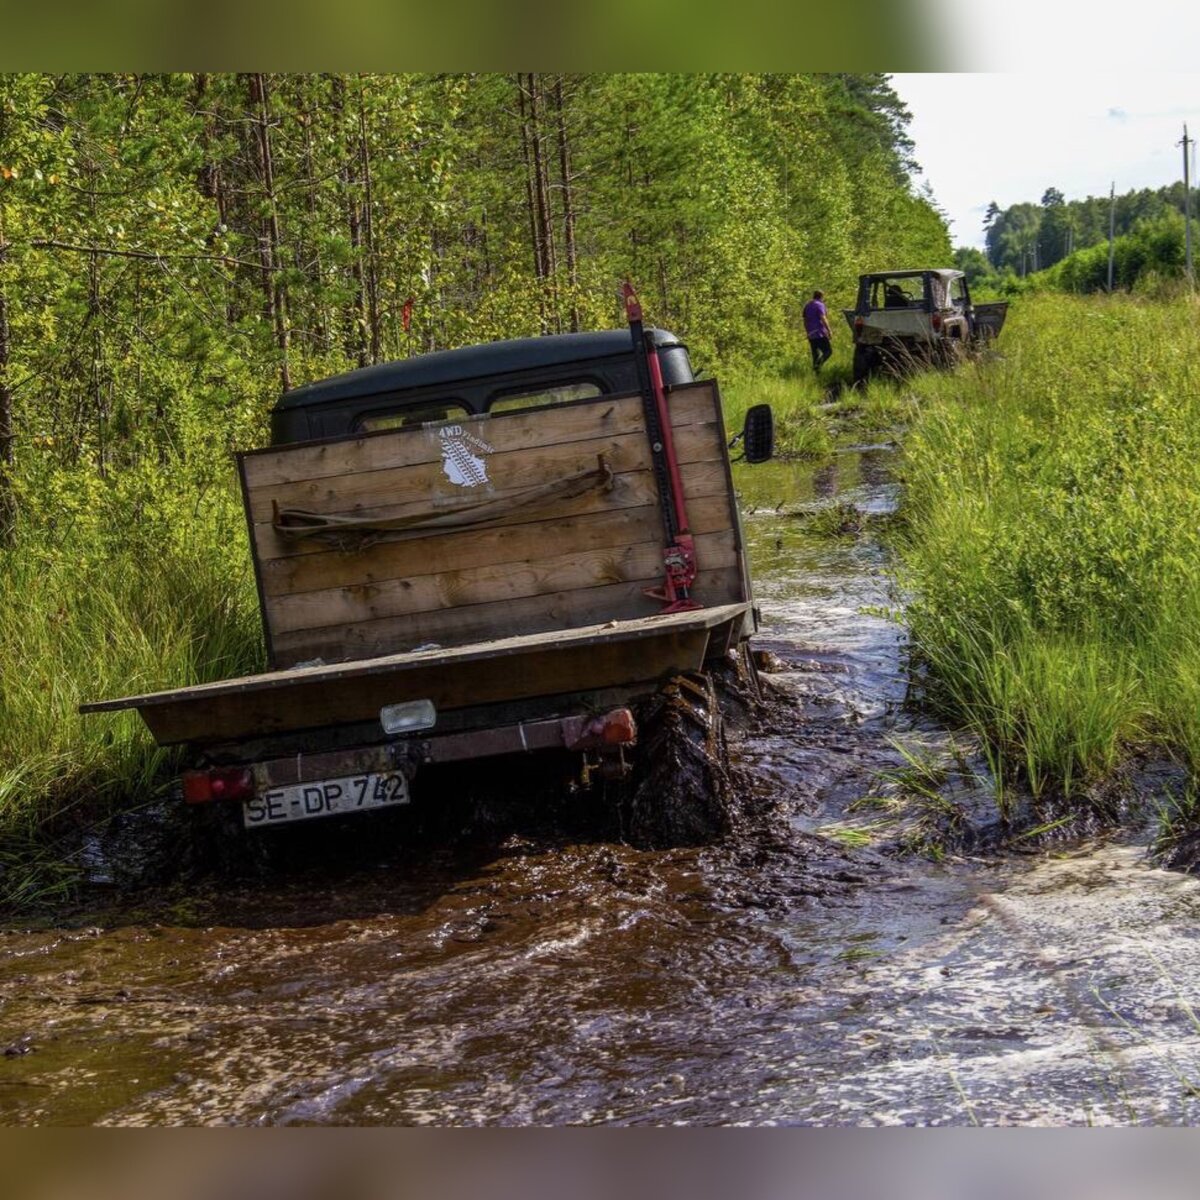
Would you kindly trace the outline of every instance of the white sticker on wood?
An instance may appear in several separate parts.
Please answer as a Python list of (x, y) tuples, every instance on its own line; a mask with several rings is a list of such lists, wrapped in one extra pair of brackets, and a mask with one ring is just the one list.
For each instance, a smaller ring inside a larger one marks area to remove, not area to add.
[(468, 432), (459, 424), (441, 426), (439, 430), (442, 454), (443, 471), (449, 481), (459, 486), (470, 488), (489, 485), (486, 456), (494, 452), (494, 447), (478, 437)]

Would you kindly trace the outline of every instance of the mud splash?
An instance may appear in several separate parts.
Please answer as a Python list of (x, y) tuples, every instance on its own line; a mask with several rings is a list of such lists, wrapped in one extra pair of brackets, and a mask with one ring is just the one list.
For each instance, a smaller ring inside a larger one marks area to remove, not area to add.
[[(638, 851), (618, 842), (573, 840), (553, 827), (521, 827), (431, 850), (364, 837), (370, 860), (336, 870), (297, 866), (260, 883), (184, 897), (150, 899), (70, 928), (8, 929), (0, 939), (0, 1116), (8, 1123), (958, 1123), (1192, 1122), (1200, 1113), (1200, 1025), (1193, 1006), (1200, 962), (1200, 883), (1148, 867), (1141, 847), (1114, 843), (989, 860), (902, 854), (904, 818), (892, 829), (882, 779), (913, 769), (896, 742), (960, 764), (937, 784), (970, 819), (990, 803), (967, 749), (904, 709), (904, 629), (885, 614), (896, 606), (874, 522), (896, 506), (894, 446), (849, 447), (820, 467), (778, 464), (741, 477), (765, 627), (758, 647), (770, 656), (779, 701), (770, 718), (732, 744), (734, 779), (772, 820), (705, 851)], [(830, 534), (795, 516), (836, 504), (863, 515), (859, 528)]]

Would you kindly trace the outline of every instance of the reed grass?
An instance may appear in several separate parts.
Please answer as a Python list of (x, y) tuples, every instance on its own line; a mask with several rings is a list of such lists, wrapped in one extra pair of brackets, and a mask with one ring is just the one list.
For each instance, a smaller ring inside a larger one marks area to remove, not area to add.
[[(187, 498), (184, 504), (171, 492), (168, 532), (157, 538), (137, 530), (135, 513), (124, 511), (124, 524), (106, 526), (114, 511), (86, 513), (64, 531), (26, 525), (18, 529), (16, 543), (0, 552), (0, 605), (6, 616), (0, 627), (0, 894), (8, 892), (22, 862), (45, 854), (47, 846), (71, 825), (94, 820), (113, 804), (144, 796), (169, 774), (174, 756), (156, 746), (136, 714), (80, 715), (80, 702), (208, 681), (261, 668), (261, 633), (241, 514), (229, 495)], [(143, 508), (143, 521), (157, 525)]]
[(1165, 303), (1129, 297), (1076, 298), (1057, 295), (1025, 298), (1015, 306), (997, 354), (952, 374), (932, 372), (910, 382), (919, 407), (906, 447), (907, 494), (901, 548), (903, 582), (911, 596), (908, 619), (931, 703), (983, 737), (1001, 779), (1022, 781), (1037, 797), (1091, 798), (1134, 749), (1154, 746), (1200, 770), (1200, 308), (1188, 297)]

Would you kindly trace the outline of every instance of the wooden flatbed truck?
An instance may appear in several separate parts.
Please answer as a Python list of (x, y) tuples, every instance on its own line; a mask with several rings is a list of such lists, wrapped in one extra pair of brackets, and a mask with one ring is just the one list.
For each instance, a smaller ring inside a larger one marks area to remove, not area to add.
[[(182, 776), (182, 796), (192, 804), (240, 805), (244, 827), (262, 829), (312, 818), (437, 799), (436, 769), (440, 764), (552, 751), (568, 758), (581, 782), (628, 776), (645, 840), (698, 840), (723, 824), (717, 768), (682, 811), (657, 812), (664, 749), (648, 721), (715, 742), (720, 718), (708, 671), (742, 649), (755, 617), (718, 387), (694, 380), (685, 345), (667, 331), (643, 329), (635, 297), (626, 289), (630, 331), (547, 336), (429, 354), (351, 372), (285, 393), (272, 413), (272, 446), (237, 456), (270, 668), (254, 676), (83, 705), (83, 712), (136, 708), (160, 745), (185, 745), (193, 767)], [(758, 462), (771, 454), (770, 409), (753, 409), (743, 434), (746, 458)]]

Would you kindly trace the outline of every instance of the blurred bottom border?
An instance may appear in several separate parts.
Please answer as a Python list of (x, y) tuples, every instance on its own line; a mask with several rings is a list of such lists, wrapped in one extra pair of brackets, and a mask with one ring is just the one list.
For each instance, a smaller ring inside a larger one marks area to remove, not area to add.
[(865, 1200), (876, 1195), (893, 1200), (1085, 1200), (1178, 1200), (1196, 1195), (1200, 1142), (1184, 1130), (963, 1130), (741, 1129), (419, 1129), (385, 1130), (292, 1128), (268, 1130), (0, 1130), (5, 1195), (26, 1200), (364, 1200), (417, 1197), (455, 1200), (485, 1196), (490, 1200), (666, 1200), (677, 1195), (692, 1200)]

